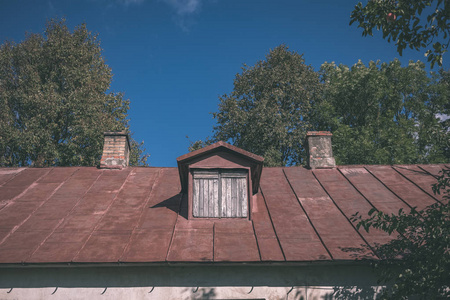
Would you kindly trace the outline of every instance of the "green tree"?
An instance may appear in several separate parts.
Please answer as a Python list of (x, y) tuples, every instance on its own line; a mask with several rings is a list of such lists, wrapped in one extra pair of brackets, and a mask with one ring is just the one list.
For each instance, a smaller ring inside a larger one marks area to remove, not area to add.
[[(234, 88), (231, 94), (220, 96), (219, 111), (212, 114), (218, 123), (214, 128), (214, 134), (212, 141), (222, 140), (231, 142), (235, 145), (253, 153), (264, 156), (266, 166), (280, 166), (301, 164), (304, 154), (304, 147), (303, 143), (307, 131), (311, 129), (309, 114), (317, 97), (320, 93), (321, 86), (318, 74), (310, 66), (306, 65), (302, 55), (289, 51), (287, 46), (282, 45), (270, 51), (265, 60), (257, 62), (255, 66), (251, 67), (244, 65), (241, 74), (237, 74), (234, 83)], [(193, 146), (198, 147), (205, 144), (198, 140)]]
[[(103, 132), (129, 129), (127, 115), (130, 101), (123, 99), (123, 94), (109, 92), (112, 76), (111, 70), (105, 63), (97, 36), (88, 31), (84, 23), (70, 32), (64, 21), (50, 20), (47, 24), (44, 34), (29, 34), (21, 43), (7, 42), (0, 46), (0, 166), (52, 166), (83, 165), (90, 166), (98, 164), (102, 152), (103, 140)], [(131, 164), (145, 164), (146, 156), (142, 156), (144, 149), (133, 140)]]
[(450, 215), (450, 168), (442, 170), (442, 174), (438, 179), (438, 183), (433, 186), (434, 193), (443, 193), (443, 203), (438, 203), (418, 212), (413, 208), (408, 214), (400, 210), (398, 215), (391, 215), (373, 210), (369, 212), (369, 218), (362, 220), (360, 215), (354, 216), (353, 221), (357, 221), (357, 228), (363, 227), (368, 233), (371, 228), (377, 228), (389, 233), (397, 232), (398, 236), (390, 242), (377, 248), (377, 253), (382, 259), (373, 263), (381, 283), (387, 286), (381, 294), (381, 299), (408, 299), (413, 296), (423, 299), (448, 299), (450, 295), (450, 225), (449, 221)]
[(439, 121), (438, 115), (448, 113), (447, 105), (450, 91), (439, 74), (434, 73), (429, 77), (422, 62), (410, 62), (407, 67), (402, 67), (398, 59), (388, 63), (370, 62), (367, 67), (360, 61), (350, 68), (344, 65), (337, 66), (333, 63), (324, 63), (320, 71), (322, 80), (325, 85), (321, 102), (316, 106), (313, 119), (317, 122), (314, 127), (321, 130), (329, 130), (333, 132), (333, 151), (338, 164), (390, 164), (413, 163), (435, 163), (448, 161), (449, 130), (448, 123)]
[(381, 30), (384, 38), (390, 41), (395, 41), (398, 53), (402, 56), (402, 51), (407, 47), (417, 50), (425, 48), (426, 50), (425, 54), (433, 67), (435, 63), (442, 67), (443, 56), (448, 50), (450, 39), (450, 0), (400, 0), (396, 1), (392, 0), (370, 0), (364, 6), (360, 1), (352, 12), (350, 25), (356, 22), (359, 27), (363, 29), (363, 36), (373, 35), (373, 29)]

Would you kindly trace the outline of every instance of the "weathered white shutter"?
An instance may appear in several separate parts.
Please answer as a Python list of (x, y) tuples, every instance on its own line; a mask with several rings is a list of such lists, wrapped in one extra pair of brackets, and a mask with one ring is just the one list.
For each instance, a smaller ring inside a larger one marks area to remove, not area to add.
[(193, 200), (193, 213), (194, 217), (219, 217), (219, 209), (218, 205), (219, 193), (219, 176), (218, 171), (195, 171), (193, 174), (194, 183)]
[(245, 171), (233, 170), (195, 170), (193, 173), (193, 217), (217, 217), (232, 218), (247, 217), (248, 212), (247, 181), (247, 176)]
[(234, 217), (247, 217), (247, 180), (245, 172), (229, 171), (222, 171), (220, 175), (221, 177), (220, 181), (221, 185), (221, 217), (225, 217), (229, 218)]

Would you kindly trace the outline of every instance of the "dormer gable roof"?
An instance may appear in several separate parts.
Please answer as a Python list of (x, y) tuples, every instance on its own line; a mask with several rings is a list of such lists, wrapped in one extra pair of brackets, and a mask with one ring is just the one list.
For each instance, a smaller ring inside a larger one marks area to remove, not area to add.
[(220, 141), (198, 150), (193, 151), (177, 158), (177, 161), (181, 184), (183, 193), (187, 191), (188, 181), (189, 165), (216, 154), (222, 153), (226, 153), (246, 162), (250, 166), (252, 183), (252, 189), (253, 193), (257, 193), (258, 191), (260, 179), (262, 171), (264, 158), (262, 157), (222, 141)]

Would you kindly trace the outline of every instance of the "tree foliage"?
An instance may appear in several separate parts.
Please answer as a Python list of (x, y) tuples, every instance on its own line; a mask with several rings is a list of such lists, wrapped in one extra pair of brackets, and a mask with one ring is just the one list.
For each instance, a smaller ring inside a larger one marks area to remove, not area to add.
[(379, 276), (381, 283), (387, 286), (381, 295), (382, 299), (408, 299), (413, 296), (423, 299), (448, 299), (450, 295), (450, 238), (450, 208), (449, 204), (450, 196), (450, 168), (442, 170), (442, 174), (438, 179), (438, 183), (433, 186), (435, 193), (443, 194), (443, 203), (437, 203), (421, 211), (412, 209), (408, 214), (400, 210), (398, 215), (391, 215), (373, 210), (369, 212), (369, 218), (362, 220), (360, 215), (355, 216), (354, 221), (358, 221), (357, 228), (363, 227), (367, 232), (372, 228), (377, 228), (389, 233), (398, 232), (397, 237), (390, 242), (377, 248), (377, 253), (382, 259), (373, 264)]
[(229, 141), (235, 145), (264, 157), (267, 166), (297, 165), (304, 163), (304, 138), (307, 130), (330, 130), (333, 134), (333, 152), (338, 164), (396, 164), (419, 163), (441, 163), (450, 161), (450, 120), (444, 120), (450, 113), (449, 101), (450, 95), (450, 77), (448, 71), (427, 72), (423, 62), (411, 62), (404, 68), (398, 60), (387, 63), (370, 62), (367, 66), (360, 61), (351, 67), (324, 62), (318, 74), (305, 64), (303, 57), (282, 45), (271, 51), (264, 60), (251, 67), (245, 65), (241, 74), (236, 75), (233, 92), (220, 98), (219, 111), (213, 114), (217, 121), (212, 138), (191, 142), (190, 151), (201, 148), (218, 140)]
[[(130, 101), (123, 99), (123, 94), (109, 92), (112, 76), (111, 70), (105, 63), (97, 36), (90, 33), (84, 23), (70, 32), (64, 21), (50, 20), (47, 24), (44, 34), (29, 34), (21, 43), (7, 42), (0, 46), (0, 166), (52, 166), (83, 165), (90, 166), (98, 164), (103, 146), (103, 132), (129, 129), (127, 115)], [(131, 164), (145, 163), (146, 156), (142, 156), (143, 148), (133, 141), (132, 157)]]
[(333, 131), (333, 151), (338, 164), (391, 164), (414, 163), (436, 163), (449, 161), (448, 150), (450, 136), (448, 122), (441, 122), (438, 115), (448, 114), (448, 102), (450, 92), (441, 75), (433, 73), (429, 77), (422, 62), (410, 62), (408, 66), (402, 67), (398, 59), (388, 63), (370, 62), (367, 67), (360, 61), (352, 67), (330, 63), (323, 64), (320, 71), (322, 81), (325, 85), (323, 96), (316, 108), (314, 117), (316, 129)]
[[(235, 145), (253, 153), (264, 156), (266, 165), (271, 166), (290, 165), (301, 164), (304, 153), (304, 147), (303, 143), (307, 131), (311, 129), (310, 112), (321, 87), (318, 75), (310, 66), (306, 65), (302, 55), (289, 51), (287, 46), (282, 45), (270, 51), (265, 60), (257, 62), (253, 68), (244, 64), (241, 74), (237, 74), (234, 83), (234, 88), (231, 94), (220, 96), (219, 111), (213, 114), (218, 123), (214, 128), (214, 135), (212, 140), (230, 140)], [(197, 142), (198, 146), (202, 146), (202, 142)]]
[(432, 67), (436, 63), (442, 67), (443, 56), (448, 50), (450, 39), (450, 0), (400, 0), (396, 1), (392, 0), (369, 0), (365, 6), (360, 2), (356, 5), (354, 10), (352, 11), (350, 25), (356, 21), (359, 27), (363, 29), (363, 36), (373, 35), (373, 29), (381, 30), (384, 38), (389, 41), (394, 41), (397, 47), (398, 54), (402, 55), (403, 50), (407, 47), (417, 50), (424, 48), (427, 49), (425, 53)]

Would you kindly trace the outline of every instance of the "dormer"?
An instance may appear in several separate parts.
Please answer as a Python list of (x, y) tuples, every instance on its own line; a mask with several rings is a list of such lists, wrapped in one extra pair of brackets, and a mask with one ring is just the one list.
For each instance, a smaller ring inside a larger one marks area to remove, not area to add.
[(179, 172), (182, 189), (182, 192), (188, 195), (188, 219), (222, 218), (240, 218), (251, 219), (252, 196), (258, 192), (261, 173), (263, 165), (263, 158), (222, 141), (184, 155), (177, 158)]

